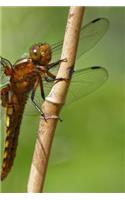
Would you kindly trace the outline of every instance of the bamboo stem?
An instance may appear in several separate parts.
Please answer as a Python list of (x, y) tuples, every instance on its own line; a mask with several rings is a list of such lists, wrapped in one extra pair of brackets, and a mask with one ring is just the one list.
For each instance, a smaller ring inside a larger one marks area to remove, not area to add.
[[(53, 138), (57, 123), (58, 119), (51, 118), (46, 121), (42, 119), (40, 119), (40, 121), (37, 140), (36, 141), (34, 153), (28, 182), (28, 186), (27, 191), (30, 192), (41, 192), (43, 189), (44, 181), (48, 162), (49, 156), (50, 151)], [(68, 62), (62, 62), (60, 65), (59, 72), (58, 70), (57, 78), (64, 78), (68, 79), (70, 74), (71, 68), (72, 70), (75, 63), (75, 61), (76, 55), (79, 37), (84, 7), (70, 7), (68, 18), (65, 35), (64, 40), (63, 48), (61, 58), (62, 59), (66, 58)], [(42, 107), (43, 112), (44, 111), (45, 115), (54, 116), (58, 116), (60, 112), (61, 108), (65, 101), (65, 99), (69, 86), (70, 81), (60, 81), (54, 85), (50, 93), (46, 99)]]

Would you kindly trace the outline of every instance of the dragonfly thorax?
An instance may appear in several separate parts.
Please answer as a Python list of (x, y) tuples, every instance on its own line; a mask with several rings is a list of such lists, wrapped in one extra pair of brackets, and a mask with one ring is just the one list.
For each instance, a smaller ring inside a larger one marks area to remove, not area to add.
[(50, 48), (49, 44), (45, 43), (41, 44), (43, 43), (38, 43), (40, 44), (36, 44), (32, 46), (29, 50), (29, 55), (32, 60), (32, 62), (34, 62), (36, 64), (40, 65), (45, 66), (50, 62), (52, 54), (51, 47)]

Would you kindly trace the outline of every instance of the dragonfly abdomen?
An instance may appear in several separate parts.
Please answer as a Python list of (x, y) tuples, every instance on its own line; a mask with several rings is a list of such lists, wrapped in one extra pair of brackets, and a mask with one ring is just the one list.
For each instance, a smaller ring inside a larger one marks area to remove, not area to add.
[(6, 111), (6, 137), (4, 146), (3, 161), (2, 165), (1, 180), (3, 180), (8, 174), (11, 169), (11, 168), (13, 164), (16, 153), (17, 146), (18, 142), (19, 131), (21, 123), (23, 113), (27, 98), (26, 96), (20, 98), (22, 99), (19, 99), (15, 94), (12, 98), (12, 99), (11, 103), (7, 104)]

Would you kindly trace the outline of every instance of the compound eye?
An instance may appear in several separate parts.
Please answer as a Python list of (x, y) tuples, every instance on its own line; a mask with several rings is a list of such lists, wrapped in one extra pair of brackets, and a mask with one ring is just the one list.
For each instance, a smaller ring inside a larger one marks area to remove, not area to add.
[(29, 51), (31, 59), (34, 61), (39, 61), (40, 59), (40, 55), (41, 57), (40, 53), (40, 49), (38, 45), (35, 45), (31, 47)]

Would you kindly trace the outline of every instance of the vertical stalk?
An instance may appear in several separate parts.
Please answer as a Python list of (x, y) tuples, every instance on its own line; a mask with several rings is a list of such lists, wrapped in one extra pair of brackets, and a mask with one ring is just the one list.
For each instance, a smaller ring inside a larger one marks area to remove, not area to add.
[[(36, 140), (35, 148), (29, 177), (27, 191), (30, 192), (41, 192), (43, 189), (46, 171), (49, 158), (50, 151), (53, 138), (57, 123), (58, 119), (51, 118), (46, 121), (40, 118), (40, 122), (38, 132), (38, 136)], [(83, 14), (84, 12), (84, 7), (70, 7), (67, 23), (65, 34), (64, 41), (61, 58), (62, 59), (66, 58), (68, 62), (62, 62), (60, 65), (59, 72), (58, 70), (57, 78), (62, 78), (69, 79), (70, 72), (72, 71), (75, 63), (75, 61), (77, 50), (78, 43)], [(70, 80), (68, 81), (60, 81), (54, 85), (50, 93), (46, 99), (42, 106), (42, 110), (43, 110), (46, 116), (58, 116), (63, 105), (67, 94), (70, 82)]]

